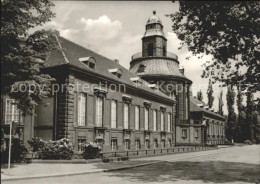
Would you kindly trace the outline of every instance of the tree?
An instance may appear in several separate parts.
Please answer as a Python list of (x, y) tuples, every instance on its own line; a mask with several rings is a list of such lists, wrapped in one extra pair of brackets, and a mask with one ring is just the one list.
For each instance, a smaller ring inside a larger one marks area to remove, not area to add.
[(252, 92), (260, 91), (260, 67), (259, 60), (260, 54), (259, 50), (260, 28), (259, 16), (260, 14), (260, 3), (256, 1), (249, 1), (251, 2), (241, 1), (179, 1), (179, 11), (175, 13), (168, 15), (171, 19), (173, 23), (173, 30), (182, 42), (181, 45), (187, 44), (188, 50), (195, 55), (201, 56), (210, 54), (214, 59), (206, 62), (202, 77), (207, 77), (211, 76), (213, 82), (219, 81), (228, 84), (235, 85), (238, 81), (243, 82), (245, 88)]
[(201, 101), (203, 100), (203, 94), (201, 90), (197, 92), (197, 99)]
[(236, 136), (236, 140), (239, 142), (243, 142), (245, 139), (246, 132), (244, 131), (246, 127), (245, 126), (246, 119), (245, 118), (245, 108), (243, 104), (242, 105), (243, 99), (243, 95), (240, 89), (238, 89), (237, 98), (237, 102), (238, 116), (237, 121)]
[(249, 141), (255, 142), (254, 131), (254, 107), (253, 98), (254, 98), (252, 93), (251, 92), (247, 92), (247, 98), (246, 115), (246, 120), (244, 129), (245, 129), (244, 135), (245, 133), (245, 139), (247, 140), (251, 140)]
[(208, 91), (207, 89), (208, 102), (209, 108), (212, 108), (213, 106), (214, 98), (213, 93), (213, 89), (212, 85), (211, 80), (209, 80)]
[(233, 88), (231, 85), (229, 88), (228, 86), (227, 95), (227, 104), (228, 112), (227, 125), (226, 134), (227, 138), (231, 138), (232, 139), (234, 138), (234, 134), (236, 126), (236, 116), (234, 108), (235, 98), (235, 94), (233, 90)]
[(1, 96), (8, 96), (16, 101), (18, 108), (25, 113), (31, 113), (31, 111), (36, 104), (40, 102), (41, 98), (47, 96), (50, 91), (50, 85), (53, 80), (49, 75), (41, 73), (41, 68), (45, 66), (44, 62), (46, 59), (50, 50), (57, 48), (55, 37), (56, 32), (49, 30), (40, 30), (40, 26), (49, 21), (55, 14), (51, 11), (51, 7), (55, 5), (49, 0), (3, 0), (1, 8), (1, 85)]
[(222, 100), (223, 96), (223, 91), (221, 90), (219, 98), (219, 110), (218, 110), (220, 115), (224, 116), (223, 115), (223, 104), (224, 106), (223, 102), (223, 98)]

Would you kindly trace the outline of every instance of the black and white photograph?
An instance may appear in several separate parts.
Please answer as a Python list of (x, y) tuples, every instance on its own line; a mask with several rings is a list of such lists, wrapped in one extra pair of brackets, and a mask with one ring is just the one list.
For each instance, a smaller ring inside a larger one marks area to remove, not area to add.
[(96, 1), (80, 0), (1, 0), (1, 180), (3, 184), (159, 184), (260, 184), (260, 1)]

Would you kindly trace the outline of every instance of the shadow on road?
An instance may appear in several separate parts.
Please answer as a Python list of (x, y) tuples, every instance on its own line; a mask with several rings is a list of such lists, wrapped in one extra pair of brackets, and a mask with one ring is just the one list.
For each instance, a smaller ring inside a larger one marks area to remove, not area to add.
[(138, 181), (143, 183), (154, 182), (161, 182), (181, 180), (198, 180), (206, 182), (222, 183), (231, 182), (244, 182), (257, 183), (260, 181), (259, 172), (260, 174), (260, 169), (259, 165), (242, 163), (228, 162), (213, 161), (209, 162), (193, 162), (182, 161), (178, 162), (165, 162), (157, 164), (141, 167), (113, 172), (111, 176), (122, 177), (127, 177), (128, 179)]

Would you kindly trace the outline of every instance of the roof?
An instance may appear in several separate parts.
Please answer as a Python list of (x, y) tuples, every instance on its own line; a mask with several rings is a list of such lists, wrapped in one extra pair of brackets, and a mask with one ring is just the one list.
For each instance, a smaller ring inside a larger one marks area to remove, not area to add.
[[(170, 59), (169, 59), (166, 57), (147, 57), (143, 58), (130, 69), (131, 72), (138, 75), (139, 76), (166, 76), (182, 78), (182, 79), (189, 80), (184, 74), (179, 71), (179, 63)], [(145, 71), (141, 73), (137, 74), (139, 73), (137, 72), (139, 67), (141, 64), (145, 65)]]
[(190, 96), (190, 112), (202, 112), (207, 113), (219, 118), (224, 119), (226, 118), (222, 116), (221, 115), (216, 113), (209, 110), (207, 110), (204, 108), (199, 107), (199, 104), (203, 104), (204, 106), (207, 105), (203, 102), (192, 96)]
[(158, 16), (154, 15), (153, 15), (148, 19), (147, 24), (159, 23), (162, 24), (162, 22)]
[[(136, 87), (136, 83), (130, 80), (130, 78), (139, 77), (128, 70), (119, 64), (114, 61), (107, 58), (101, 55), (79, 45), (62, 37), (56, 38), (59, 44), (63, 51), (55, 51), (51, 52), (46, 62), (46, 67), (52, 67), (62, 65), (68, 65), (73, 67), (80, 68), (86, 72), (91, 72), (96, 74), (96, 75), (111, 79), (119, 83), (127, 84), (139, 89), (165, 98), (169, 100), (169, 102), (174, 101), (170, 97), (159, 91), (156, 91), (152, 89), (145, 84)], [(92, 57), (95, 59), (96, 63), (95, 69), (91, 69), (81, 62), (80, 63), (79, 59), (84, 57)], [(116, 77), (108, 70), (116, 68), (122, 70), (122, 76), (119, 78)]]
[(157, 36), (161, 36), (165, 38), (166, 40), (164, 33), (161, 29), (149, 29), (148, 31), (147, 29), (143, 37), (144, 39), (144, 37)]

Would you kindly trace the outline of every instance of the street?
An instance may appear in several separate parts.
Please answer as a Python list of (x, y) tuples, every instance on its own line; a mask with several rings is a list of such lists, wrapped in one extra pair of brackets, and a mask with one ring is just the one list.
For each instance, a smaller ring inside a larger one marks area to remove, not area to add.
[[(122, 183), (126, 184), (143, 183), (166, 183), (189, 184), (212, 183), (257, 183), (260, 179), (259, 175), (260, 171), (259, 161), (260, 145), (251, 145), (253, 146), (236, 147), (224, 148), (216, 150), (169, 155), (153, 157), (141, 158), (136, 160), (161, 160), (165, 162), (129, 169), (121, 170), (110, 172), (106, 172), (68, 176), (34, 179), (15, 181), (6, 181), (1, 183), (9, 184), (13, 183), (18, 184), (25, 184), (36, 183), (47, 184), (86, 183), (96, 183), (100, 184), (105, 183)], [(100, 168), (103, 163), (100, 163), (95, 165)]]

